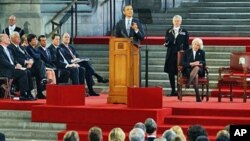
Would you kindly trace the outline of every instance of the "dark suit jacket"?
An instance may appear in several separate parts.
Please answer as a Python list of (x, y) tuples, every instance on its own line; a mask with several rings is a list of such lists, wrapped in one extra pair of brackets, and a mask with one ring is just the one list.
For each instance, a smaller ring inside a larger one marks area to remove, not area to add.
[[(60, 44), (58, 48), (56, 49), (61, 52), (61, 54), (57, 53), (57, 60), (58, 60), (57, 62), (59, 66), (59, 68), (63, 68), (61, 67), (65, 68), (66, 64), (62, 62), (64, 62), (64, 60), (63, 57), (64, 57), (70, 65), (71, 63), (71, 61), (73, 58), (71, 54), (67, 48), (64, 44)], [(70, 49), (74, 56), (78, 58), (79, 56), (73, 46), (69, 45), (69, 49)], [(63, 56), (62, 58), (62, 54)]]
[(126, 25), (125, 21), (127, 20), (123, 19), (121, 20), (117, 23), (116, 28), (116, 37), (120, 37), (127, 38), (133, 37), (133, 41), (135, 44), (139, 44), (141, 40), (142, 41), (144, 38), (144, 33), (142, 25), (140, 21), (138, 20), (140, 19), (137, 19), (133, 18), (131, 24), (132, 24), (134, 23), (132, 22), (137, 23), (139, 31), (138, 32), (137, 34), (132, 28), (130, 28), (130, 32), (129, 36), (126, 29)]
[(44, 61), (46, 67), (49, 68), (54, 68), (55, 70), (56, 67), (53, 63), (52, 61), (50, 52), (47, 50), (47, 54), (46, 51), (42, 48), (44, 47), (39, 46), (37, 49), (40, 54), (41, 59)]
[[(0, 44), (0, 76), (12, 78), (13, 76), (14, 71), (15, 69), (15, 65), (12, 65), (9, 60), (7, 55), (4, 50), (4, 46), (3, 48)], [(8, 49), (12, 60), (15, 64), (15, 61), (13, 57), (12, 53), (10, 49)]]
[(40, 53), (39, 53), (37, 48), (33, 48), (32, 46), (28, 45), (26, 48), (26, 50), (31, 57), (35, 60), (41, 60), (41, 58)]
[(54, 65), (57, 66), (57, 49), (56, 48), (52, 43), (47, 49), (49, 52), (51, 56), (51, 60)]
[[(24, 31), (19, 27), (15, 26), (17, 27), (13, 30), (19, 33), (19, 34), (21, 38), (24, 34)], [(9, 27), (7, 27), (1, 32), (7, 34), (9, 36), (10, 35), (9, 31)]]
[(204, 68), (206, 67), (205, 53), (206, 52), (200, 49), (196, 52), (195, 59), (194, 58), (192, 49), (188, 49), (183, 55), (182, 60), (182, 64), (184, 68), (183, 75), (184, 73), (184, 75), (189, 77), (191, 70), (192, 72), (192, 67), (190, 65), (191, 62), (199, 61), (202, 66), (201, 66), (198, 74), (200, 75), (198, 76), (204, 76), (205, 74)]
[(173, 28), (171, 28), (166, 31), (165, 40), (165, 47), (167, 47), (167, 50), (165, 59), (164, 72), (170, 73), (174, 73), (177, 74), (177, 52), (181, 50), (187, 50), (189, 47), (189, 36), (188, 31), (182, 28), (179, 29), (179, 33), (177, 37), (175, 39), (175, 34)]
[(12, 52), (14, 57), (17, 62), (23, 66), (25, 66), (25, 60), (34, 59), (27, 53), (25, 48), (21, 46), (20, 47), (23, 51), (25, 54), (24, 54), (20, 51), (19, 50), (15, 45), (11, 43), (8, 47)]

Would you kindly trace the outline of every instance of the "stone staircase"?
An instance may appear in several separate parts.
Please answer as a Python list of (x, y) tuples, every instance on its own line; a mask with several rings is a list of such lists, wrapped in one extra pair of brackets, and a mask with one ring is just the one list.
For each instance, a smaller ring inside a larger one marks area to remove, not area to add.
[(57, 139), (57, 134), (58, 132), (66, 129), (66, 125), (65, 124), (45, 123), (31, 122), (31, 111), (20, 111), (4, 110), (0, 110), (0, 132), (4, 133), (6, 138), (6, 141), (56, 141)]
[[(231, 52), (245, 52), (245, 46), (205, 46), (204, 49), (206, 52), (206, 57), (207, 65), (209, 68), (210, 87), (210, 91), (216, 89), (218, 76), (218, 68), (229, 65), (229, 58)], [(149, 55), (149, 79), (148, 83), (150, 87), (158, 86), (162, 86), (164, 90), (165, 95), (170, 92), (170, 87), (169, 80), (167, 74), (163, 72), (164, 63), (165, 59), (166, 48), (160, 45), (148, 45)], [(109, 52), (108, 51), (108, 45), (83, 44), (79, 45), (75, 45), (77, 50), (81, 56), (86, 57), (91, 57), (91, 62), (95, 69), (99, 73), (103, 76), (108, 78), (109, 63), (108, 56)], [(142, 80), (142, 86), (145, 86), (145, 46), (143, 46), (141, 50), (141, 56), (142, 56), (141, 60)], [(103, 84), (98, 83), (93, 87), (98, 90), (98, 92), (104, 93), (108, 93), (108, 84)], [(183, 90), (185, 94), (193, 94), (193, 88)]]
[(179, 7), (173, 8), (169, 8), (166, 13), (152, 13), (153, 23), (147, 25), (148, 35), (151, 36), (164, 36), (166, 30), (172, 26), (172, 17), (178, 14), (182, 16), (183, 20), (182, 27), (188, 30), (191, 36), (249, 36), (250, 32), (250, 18), (249, 20), (250, 12), (250, 0), (200, 0), (197, 2), (183, 1)]

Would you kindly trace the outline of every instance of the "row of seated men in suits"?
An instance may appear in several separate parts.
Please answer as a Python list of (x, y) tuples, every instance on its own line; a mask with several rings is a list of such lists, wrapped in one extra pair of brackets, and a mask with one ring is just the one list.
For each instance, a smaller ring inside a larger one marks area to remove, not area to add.
[[(13, 32), (10, 36), (11, 42), (6, 34), (1, 34), (1, 49), (0, 76), (6, 76), (14, 79), (20, 90), (20, 100), (34, 100), (30, 92), (33, 88), (32, 78), (33, 76), (36, 78), (37, 92), (37, 98), (46, 98), (41, 91), (45, 90), (45, 84), (48, 82), (52, 84), (57, 82), (58, 83), (67, 83), (69, 78), (72, 80), (72, 84), (84, 84), (85, 77), (89, 91), (89, 95), (94, 96), (100, 96), (93, 90), (94, 81), (92, 77), (93, 75), (97, 78), (98, 82), (107, 83), (109, 79), (105, 79), (97, 74), (88, 61), (83, 61), (79, 63), (75, 63), (71, 61), (79, 60), (78, 55), (73, 47), (69, 45), (70, 37), (68, 33), (63, 33), (63, 43), (60, 44), (60, 36), (57, 34), (53, 35), (52, 39), (52, 43), (47, 49), (46, 47), (47, 43), (44, 35), (39, 36), (40, 47), (37, 47), (37, 37), (33, 34), (29, 34), (27, 37), (28, 42), (28, 46), (25, 48), (19, 45), (20, 43), (20, 36), (18, 32)], [(49, 79), (47, 74), (55, 71)], [(14, 76), (18, 74), (22, 74), (23, 75)], [(57, 80), (55, 80), (55, 76), (57, 76)]]

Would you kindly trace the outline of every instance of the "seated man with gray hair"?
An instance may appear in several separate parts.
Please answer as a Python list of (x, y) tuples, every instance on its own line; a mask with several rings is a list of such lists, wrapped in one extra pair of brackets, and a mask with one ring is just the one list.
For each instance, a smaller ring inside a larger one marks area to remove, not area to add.
[(156, 140), (156, 135), (157, 125), (154, 119), (150, 118), (148, 118), (146, 119), (144, 125), (145, 123), (147, 137), (146, 138), (147, 141), (154, 141), (155, 138)]
[(103, 139), (102, 131), (101, 128), (95, 126), (89, 129), (88, 138), (89, 141), (102, 141)]
[(173, 130), (169, 129), (167, 130), (165, 130), (162, 136), (163, 137), (168, 141), (170, 141), (176, 137), (176, 134)]

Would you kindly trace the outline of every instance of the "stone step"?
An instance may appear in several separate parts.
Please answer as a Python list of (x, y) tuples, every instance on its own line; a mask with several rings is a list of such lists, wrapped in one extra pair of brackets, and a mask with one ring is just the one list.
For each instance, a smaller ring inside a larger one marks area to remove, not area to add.
[[(216, 19), (218, 18), (212, 19), (193, 19), (187, 18), (189, 19), (183, 19), (182, 24), (183, 25), (236, 25), (240, 23), (242, 24), (240, 25), (248, 25), (250, 23), (250, 19)], [(153, 17), (153, 24), (161, 25), (161, 24), (165, 25), (165, 24), (167, 25), (172, 23), (172, 18), (168, 18), (162, 17), (163, 18), (158, 17), (156, 20), (156, 18), (154, 19)], [(147, 26), (148, 26), (152, 24), (147, 24)]]
[(42, 123), (38, 122), (24, 121), (19, 119), (18, 121), (18, 119), (14, 120), (4, 119), (0, 119), (0, 127), (2, 128), (9, 129), (13, 128), (16, 129), (20, 129), (20, 130), (22, 129), (27, 130), (25, 129), (32, 130), (30, 129), (37, 130), (35, 129), (44, 130), (62, 130), (66, 128), (66, 125), (65, 124), (49, 123)]
[(219, 7), (250, 7), (250, 2), (246, 0), (246, 1), (241, 2), (241, 1), (228, 2), (222, 1), (224, 2), (215, 1), (211, 2), (207, 1), (201, 2), (203, 1), (195, 2), (187, 2), (183, 1), (181, 4), (181, 7), (185, 7), (183, 8), (195, 6), (200, 7), (216, 7), (214, 6)]
[(57, 135), (58, 131), (46, 130), (38, 130), (40, 129), (34, 130), (27, 130), (13, 129), (15, 128), (10, 129), (6, 129), (1, 127), (0, 130), (1, 132), (5, 134), (6, 138), (13, 139), (19, 139), (23, 140), (27, 139), (31, 140), (29, 139), (37, 140), (35, 139), (42, 140), (57, 140)]
[(24, 121), (29, 121), (31, 118), (31, 111), (25, 111), (9, 110), (0, 110), (0, 119), (16, 120), (16, 119)]
[[(189, 35), (191, 36), (198, 37), (216, 37), (214, 36), (219, 37), (248, 37), (250, 35), (250, 31), (211, 31), (208, 30), (204, 31), (189, 31)], [(151, 30), (149, 34), (147, 35), (151, 36), (164, 36), (165, 34), (166, 33), (159, 29), (158, 30), (152, 31)]]
[[(242, 31), (246, 31), (250, 30), (250, 26), (248, 25), (212, 25), (206, 24), (208, 25), (195, 25), (197, 26), (191, 25), (183, 25), (181, 26), (185, 29), (188, 29), (190, 31), (207, 31), (209, 28), (209, 31), (219, 31), (217, 32), (226, 31), (236, 31), (240, 32)], [(168, 29), (172, 27), (172, 25), (159, 25), (153, 24), (155, 25), (148, 25), (148, 30), (151, 31), (157, 30)], [(165, 34), (165, 31), (164, 32)]]
[(200, 7), (192, 6), (185, 8), (169, 8), (167, 12), (172, 13), (180, 13), (181, 16), (181, 13), (185, 13), (189, 12), (196, 13), (201, 13), (205, 12), (204, 13), (208, 12), (213, 13), (223, 13), (227, 12), (232, 13), (249, 13), (250, 11), (250, 7), (246, 7), (242, 8), (241, 6), (239, 7), (226, 7), (226, 5), (221, 7), (215, 5), (212, 7)]

